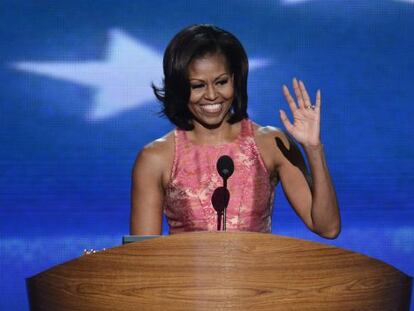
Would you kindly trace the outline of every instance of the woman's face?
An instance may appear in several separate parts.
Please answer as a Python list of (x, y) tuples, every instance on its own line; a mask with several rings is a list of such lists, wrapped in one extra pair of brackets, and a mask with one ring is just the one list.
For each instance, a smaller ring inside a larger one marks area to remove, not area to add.
[(208, 128), (215, 128), (221, 125), (228, 115), (230, 109), (233, 101), (234, 96), (233, 77), (229, 70), (226, 59), (222, 54), (209, 54), (203, 57), (193, 60), (190, 64), (188, 69), (190, 88), (191, 91), (188, 106), (195, 119), (195, 121)]

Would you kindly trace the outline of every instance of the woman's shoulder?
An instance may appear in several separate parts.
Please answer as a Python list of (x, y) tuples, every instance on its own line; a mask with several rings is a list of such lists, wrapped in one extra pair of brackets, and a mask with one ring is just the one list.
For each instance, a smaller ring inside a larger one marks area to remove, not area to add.
[(147, 153), (154, 154), (165, 153), (163, 152), (167, 151), (174, 146), (174, 129), (163, 136), (151, 142), (144, 146), (145, 147), (141, 150)]
[(281, 154), (279, 150), (278, 142), (281, 140), (286, 147), (289, 148), (289, 142), (285, 133), (280, 129), (276, 127), (270, 126), (262, 126), (256, 123), (252, 122), (252, 126), (254, 134), (255, 141), (258, 148), (261, 156), (269, 172), (276, 172), (279, 164), (280, 164)]
[(256, 141), (259, 143), (260, 142), (266, 144), (270, 144), (273, 146), (276, 139), (280, 139), (287, 146), (289, 146), (289, 140), (285, 132), (279, 128), (272, 126), (263, 126), (258, 124), (254, 122), (252, 122), (253, 129)]
[(174, 153), (174, 130), (169, 132), (163, 136), (149, 143), (142, 148), (138, 154), (136, 160), (135, 166), (140, 165), (151, 165), (154, 169), (161, 168), (171, 161), (169, 161)]

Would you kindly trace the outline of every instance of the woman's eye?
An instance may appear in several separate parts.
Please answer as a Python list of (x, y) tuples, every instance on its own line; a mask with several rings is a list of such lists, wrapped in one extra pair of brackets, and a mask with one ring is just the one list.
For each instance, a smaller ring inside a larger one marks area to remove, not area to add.
[(228, 79), (226, 79), (218, 81), (218, 84), (221, 85), (225, 85), (228, 81)]
[(190, 86), (192, 87), (190, 88), (195, 89), (202, 88), (203, 86), (203, 84), (194, 84)]

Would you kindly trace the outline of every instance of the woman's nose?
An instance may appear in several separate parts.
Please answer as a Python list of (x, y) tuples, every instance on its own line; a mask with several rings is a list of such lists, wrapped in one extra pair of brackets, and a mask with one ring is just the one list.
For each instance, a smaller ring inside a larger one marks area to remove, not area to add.
[(209, 85), (208, 87), (207, 85), (207, 89), (205, 94), (205, 98), (209, 100), (215, 100), (217, 98), (217, 94), (214, 86)]

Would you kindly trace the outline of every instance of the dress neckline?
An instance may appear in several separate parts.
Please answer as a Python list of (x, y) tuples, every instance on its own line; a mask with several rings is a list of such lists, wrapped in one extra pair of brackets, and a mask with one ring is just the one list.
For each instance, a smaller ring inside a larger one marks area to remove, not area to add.
[(239, 143), (243, 136), (244, 137), (247, 133), (248, 135), (249, 127), (249, 123), (247, 118), (240, 120), (240, 130), (238, 134), (234, 140), (229, 142), (222, 143), (216, 144), (198, 144), (190, 140), (187, 135), (187, 131), (183, 130), (178, 130), (178, 132), (181, 132), (182, 137), (186, 143), (190, 144), (193, 146), (200, 148), (218, 148)]

